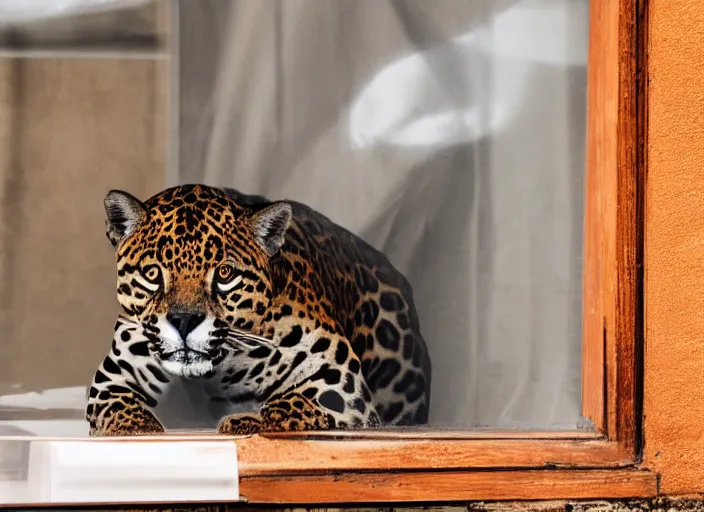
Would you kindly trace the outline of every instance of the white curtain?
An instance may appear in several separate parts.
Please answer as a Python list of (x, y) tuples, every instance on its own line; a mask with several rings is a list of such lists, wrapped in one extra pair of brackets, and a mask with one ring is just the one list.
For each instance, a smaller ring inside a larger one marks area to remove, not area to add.
[(229, 186), (275, 199), (288, 198), (308, 203), (383, 251), (412, 282), (424, 337), (430, 347), (433, 366), (431, 421), (434, 425), (542, 428), (575, 428), (581, 417), (581, 282), (588, 0), (203, 0), (198, 2), (180, 1), (178, 170), (171, 180)]

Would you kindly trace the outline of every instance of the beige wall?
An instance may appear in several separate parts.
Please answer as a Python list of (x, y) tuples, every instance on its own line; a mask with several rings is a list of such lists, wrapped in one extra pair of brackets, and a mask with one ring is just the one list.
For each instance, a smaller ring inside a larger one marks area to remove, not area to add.
[(645, 274), (645, 464), (662, 473), (661, 488), (663, 493), (704, 493), (704, 2), (688, 0), (655, 0), (650, 3), (650, 19), (648, 159), (646, 197)]
[(157, 192), (163, 186), (166, 146), (167, 61), (143, 59), (58, 59), (0, 59), (0, 334), (0, 394), (66, 386), (87, 385), (100, 358), (107, 351), (117, 310), (114, 290), (115, 264), (104, 233), (103, 195), (111, 188), (124, 188), (141, 197)]

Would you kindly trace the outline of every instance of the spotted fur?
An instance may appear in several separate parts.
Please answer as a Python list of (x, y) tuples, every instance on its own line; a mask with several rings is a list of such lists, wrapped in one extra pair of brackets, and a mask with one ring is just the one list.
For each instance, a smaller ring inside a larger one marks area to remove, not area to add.
[(266, 431), (372, 427), (380, 425), (410, 425), (427, 423), (431, 369), (408, 282), (381, 253), (313, 209), (293, 201), (269, 201), (264, 198), (201, 185), (186, 185), (166, 190), (143, 202), (125, 192), (112, 191), (105, 198), (107, 235), (115, 249), (117, 265), (117, 296), (121, 307), (111, 349), (96, 371), (90, 390), (86, 413), (92, 435), (119, 435), (161, 432), (165, 430), (153, 411), (175, 378), (203, 381), (211, 401), (232, 405), (253, 404), (252, 412), (226, 414), (218, 424), (219, 433), (244, 434)]

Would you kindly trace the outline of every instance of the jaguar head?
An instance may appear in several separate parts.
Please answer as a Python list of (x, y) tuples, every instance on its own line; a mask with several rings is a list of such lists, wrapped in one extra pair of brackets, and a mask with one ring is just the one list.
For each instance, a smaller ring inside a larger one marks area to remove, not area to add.
[(223, 359), (235, 331), (255, 332), (267, 315), (273, 295), (273, 286), (270, 262), (283, 245), (292, 215), (291, 205), (285, 201), (248, 206), (240, 205), (220, 189), (199, 185), (185, 185), (165, 190), (143, 202), (126, 192), (113, 189), (105, 198), (106, 233), (115, 251), (117, 266), (117, 296), (124, 317), (140, 326), (150, 342), (150, 348), (169, 373), (186, 378), (202, 377), (213, 373), (218, 362)]

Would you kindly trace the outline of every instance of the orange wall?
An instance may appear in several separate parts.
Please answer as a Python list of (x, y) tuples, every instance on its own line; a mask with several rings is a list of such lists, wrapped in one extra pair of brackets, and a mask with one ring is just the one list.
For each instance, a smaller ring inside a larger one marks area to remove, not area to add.
[(699, 0), (650, 0), (650, 21), (648, 155), (646, 198), (645, 269), (645, 464), (662, 474), (661, 492), (676, 494), (704, 494), (704, 2)]

